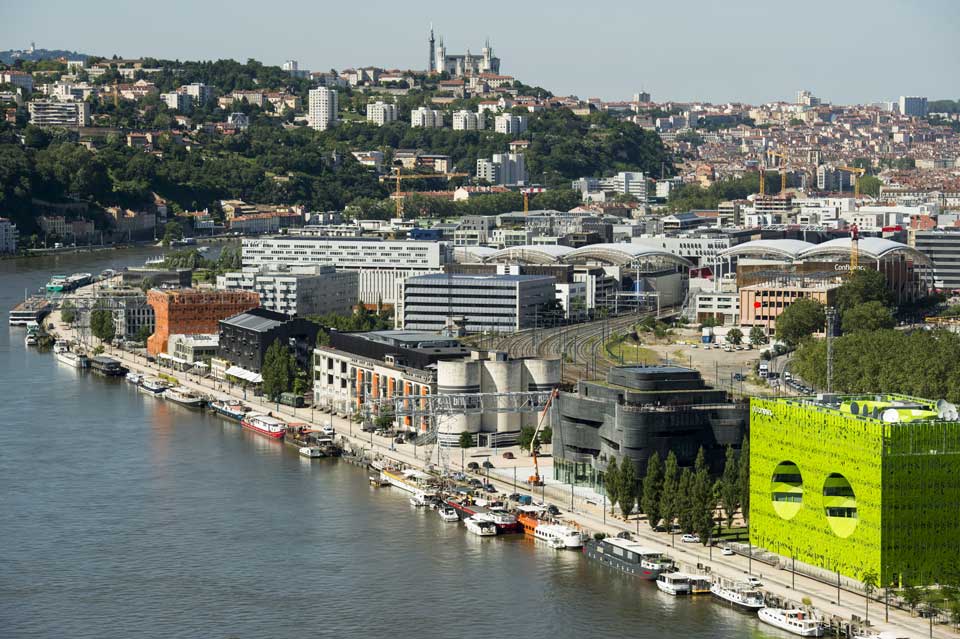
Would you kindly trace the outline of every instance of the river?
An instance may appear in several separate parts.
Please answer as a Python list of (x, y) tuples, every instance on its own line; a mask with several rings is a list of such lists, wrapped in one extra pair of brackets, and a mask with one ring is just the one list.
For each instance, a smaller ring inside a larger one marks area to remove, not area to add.
[(748, 616), (704, 598), (680, 600), (661, 594), (655, 587), (609, 571), (572, 552), (558, 552), (521, 537), (481, 539), (427, 511), (414, 509), (397, 490), (369, 488), (364, 470), (333, 460), (305, 460), (291, 449), (249, 433), (230, 422), (146, 396), (121, 380), (108, 380), (58, 364), (51, 355), (24, 347), (22, 328), (7, 328), (7, 312), (28, 290), (38, 289), (53, 273), (92, 272), (140, 263), (156, 249), (134, 249), (0, 261), (0, 384), (5, 402), (0, 426), (0, 637), (39, 637), (476, 637), (707, 638), (788, 637)]

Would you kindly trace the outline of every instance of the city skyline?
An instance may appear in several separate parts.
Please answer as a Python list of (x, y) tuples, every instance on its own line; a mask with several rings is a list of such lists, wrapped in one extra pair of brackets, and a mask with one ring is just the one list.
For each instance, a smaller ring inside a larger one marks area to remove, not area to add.
[[(892, 1), (871, 3), (869, 14), (859, 7), (818, 2), (806, 5), (803, 14), (782, 13), (769, 5), (753, 1), (724, 9), (723, 14), (707, 13), (709, 3), (693, 0), (679, 22), (670, 7), (651, 4), (638, 6), (592, 5), (589, 13), (578, 4), (563, 1), (548, 8), (517, 6), (507, 21), (494, 14), (464, 16), (462, 11), (416, 3), (401, 13), (376, 1), (359, 21), (344, 8), (312, 5), (296, 1), (276, 19), (248, 19), (258, 7), (224, 13), (215, 7), (198, 6), (177, 0), (167, 5), (171, 17), (182, 13), (188, 20), (158, 21), (144, 9), (106, 0), (95, 14), (85, 7), (57, 1), (51, 6), (16, 5), (0, 9), (0, 40), (13, 49), (25, 48), (34, 40), (39, 48), (67, 48), (94, 55), (181, 59), (254, 58), (272, 66), (294, 58), (305, 68), (316, 70), (362, 66), (419, 69), (426, 68), (430, 23), (450, 54), (479, 53), (488, 37), (501, 64), (501, 73), (560, 94), (620, 101), (643, 89), (657, 101), (762, 102), (791, 101), (797, 90), (808, 89), (824, 100), (841, 104), (894, 100), (900, 95), (923, 95), (935, 100), (960, 96), (960, 79), (944, 70), (944, 61), (960, 59), (960, 46), (952, 36), (960, 27), (960, 6), (943, 0), (918, 6)], [(314, 30), (290, 28), (290, 16), (298, 15), (297, 24), (355, 24), (355, 28)], [(211, 36), (204, 23), (231, 34), (226, 40)], [(149, 19), (152, 29), (120, 29)], [(892, 25), (911, 25), (892, 36), (882, 36)]]

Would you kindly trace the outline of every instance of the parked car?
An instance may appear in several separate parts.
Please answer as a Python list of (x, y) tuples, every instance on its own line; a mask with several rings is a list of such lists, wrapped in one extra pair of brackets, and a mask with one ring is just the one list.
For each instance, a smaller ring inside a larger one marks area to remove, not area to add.
[(497, 491), (496, 487), (492, 484), (485, 484), (483, 487), (484, 490), (489, 493), (493, 493), (497, 492)]
[(508, 451), (504, 453), (503, 454), (503, 458), (506, 459), (515, 459), (515, 455), (512, 452)]
[(755, 577), (751, 576), (746, 579), (746, 581), (750, 586), (754, 588), (758, 588), (764, 586), (761, 580)]
[(558, 516), (561, 512), (559, 508), (556, 506), (552, 504), (551, 504), (547, 506), (547, 512), (552, 516)]
[(467, 464), (467, 468), (470, 470), (479, 470), (480, 466), (477, 462), (471, 462)]
[(474, 478), (468, 482), (471, 487), (476, 488), (481, 488), (484, 484), (483, 482), (478, 479)]
[(680, 540), (684, 543), (700, 543), (700, 539), (698, 535), (692, 534), (683, 534)]
[(485, 460), (482, 464), (482, 468), (489, 469), (494, 468), (494, 465), (489, 460)]
[(722, 551), (722, 555), (725, 556), (732, 556), (736, 554), (734, 550), (732, 548), (728, 547), (723, 547)]
[(329, 425), (322, 427), (321, 431), (324, 436), (331, 436), (335, 435), (335, 429), (331, 426)]

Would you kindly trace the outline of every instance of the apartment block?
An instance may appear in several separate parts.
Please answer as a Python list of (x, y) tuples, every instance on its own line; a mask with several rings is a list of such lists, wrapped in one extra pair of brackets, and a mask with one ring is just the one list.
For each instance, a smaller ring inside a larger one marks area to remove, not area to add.
[(254, 291), (259, 295), (261, 304), (264, 308), (290, 316), (322, 315), (327, 313), (350, 314), (357, 301), (359, 276), (356, 271), (340, 271), (329, 265), (283, 267), (279, 270), (268, 267), (246, 268), (239, 272), (226, 273), (217, 277), (217, 288), (225, 290), (237, 290)]
[(90, 114), (89, 105), (85, 102), (70, 101), (64, 102), (59, 102), (48, 100), (30, 101), (28, 108), (31, 123), (39, 127), (66, 127), (71, 128), (84, 127), (89, 124)]
[(308, 125), (315, 130), (324, 131), (336, 126), (338, 119), (338, 95), (336, 91), (323, 87), (318, 87), (309, 91), (308, 104)]
[(477, 113), (467, 110), (460, 110), (453, 113), (452, 126), (454, 130), (483, 130), (485, 127), (485, 115), (482, 111)]
[(411, 111), (411, 127), (436, 128), (442, 128), (444, 123), (443, 120), (443, 112), (439, 110), (435, 110), (424, 107), (420, 107)]
[(366, 117), (367, 121), (378, 126), (383, 126), (383, 125), (397, 120), (397, 108), (395, 104), (385, 103), (381, 101), (376, 102), (368, 105)]

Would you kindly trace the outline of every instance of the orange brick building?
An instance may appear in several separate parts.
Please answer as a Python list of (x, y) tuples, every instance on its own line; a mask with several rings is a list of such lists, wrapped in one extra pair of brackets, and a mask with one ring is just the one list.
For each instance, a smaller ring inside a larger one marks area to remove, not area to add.
[(197, 289), (177, 289), (169, 290), (151, 289), (147, 295), (147, 302), (155, 312), (155, 331), (147, 340), (147, 351), (154, 356), (162, 352), (166, 352), (169, 336), (173, 334), (213, 334), (219, 332), (219, 321), (240, 313), (259, 307), (259, 294), (248, 291), (224, 291)]

